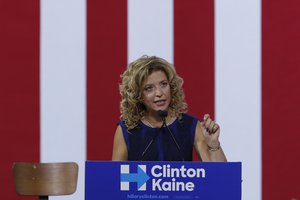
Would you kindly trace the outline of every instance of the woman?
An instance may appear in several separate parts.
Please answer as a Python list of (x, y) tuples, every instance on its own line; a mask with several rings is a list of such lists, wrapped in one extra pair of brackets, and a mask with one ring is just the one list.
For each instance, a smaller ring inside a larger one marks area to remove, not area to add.
[[(182, 88), (183, 80), (176, 73), (172, 65), (162, 58), (143, 56), (130, 64), (121, 77), (122, 81), (120, 86), (121, 100), (120, 106), (121, 116), (121, 120), (118, 124), (115, 134), (114, 140), (112, 161), (140, 161), (144, 160), (151, 161), (191, 161), (194, 147), (200, 160), (205, 161), (227, 161), (220, 144), (219, 139), (220, 129), (218, 125), (212, 120), (208, 114), (205, 114), (202, 123), (196, 118), (186, 113), (187, 109), (187, 105), (184, 99), (184, 94)], [(157, 111), (164, 111), (167, 116), (162, 116)]]

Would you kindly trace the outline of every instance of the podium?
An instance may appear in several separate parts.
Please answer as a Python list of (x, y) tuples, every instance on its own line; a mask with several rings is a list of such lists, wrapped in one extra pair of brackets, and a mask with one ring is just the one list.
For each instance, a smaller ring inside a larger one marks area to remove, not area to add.
[(216, 200), (224, 199), (233, 200), (241, 200), (241, 162), (124, 162), (102, 161), (86, 161), (85, 166), (85, 200), (112, 199), (120, 200), (125, 199), (181, 199)]

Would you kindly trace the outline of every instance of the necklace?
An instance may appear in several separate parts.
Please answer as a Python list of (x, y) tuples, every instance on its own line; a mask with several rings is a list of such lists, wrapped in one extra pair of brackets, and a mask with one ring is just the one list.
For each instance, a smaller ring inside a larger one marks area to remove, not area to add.
[(143, 118), (143, 121), (147, 123), (145, 124), (151, 127), (151, 128), (155, 128), (155, 126), (149, 122), (146, 118)]
[[(150, 123), (144, 116), (142, 120), (147, 124), (145, 125), (147, 125), (151, 127), (152, 128), (158, 128), (155, 126), (151, 123)], [(166, 122), (166, 126), (169, 126), (170, 124), (170, 122)]]

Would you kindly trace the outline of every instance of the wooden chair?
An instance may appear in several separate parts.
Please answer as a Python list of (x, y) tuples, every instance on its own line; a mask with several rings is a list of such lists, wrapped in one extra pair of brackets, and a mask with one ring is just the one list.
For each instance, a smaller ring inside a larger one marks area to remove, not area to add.
[(67, 195), (74, 193), (76, 190), (78, 174), (78, 166), (75, 162), (61, 163), (32, 163), (18, 162), (13, 164), (13, 168), (14, 184), (16, 193), (20, 195), (32, 195), (39, 196), (39, 200), (47, 200), (48, 196)]

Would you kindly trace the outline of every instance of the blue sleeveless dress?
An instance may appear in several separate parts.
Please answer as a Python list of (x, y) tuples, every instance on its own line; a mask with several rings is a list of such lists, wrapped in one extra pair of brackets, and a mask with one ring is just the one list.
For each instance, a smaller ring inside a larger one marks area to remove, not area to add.
[(183, 113), (181, 119), (177, 118), (173, 123), (168, 126), (180, 148), (180, 152), (178, 149), (169, 132), (166, 127), (160, 128), (152, 128), (139, 121), (138, 126), (128, 132), (127, 128), (124, 121), (120, 121), (118, 124), (121, 126), (124, 138), (127, 146), (128, 154), (128, 160), (131, 161), (192, 161), (193, 155), (193, 149), (196, 126), (198, 121), (196, 117)]

